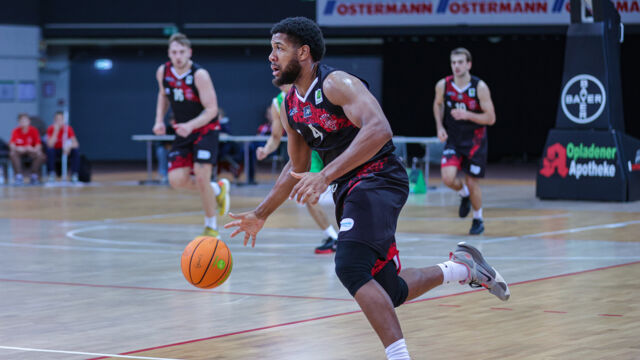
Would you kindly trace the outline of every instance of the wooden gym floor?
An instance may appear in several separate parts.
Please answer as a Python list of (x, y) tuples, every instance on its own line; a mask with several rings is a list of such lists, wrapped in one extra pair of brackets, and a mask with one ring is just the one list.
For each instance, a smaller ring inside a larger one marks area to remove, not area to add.
[[(361, 312), (333, 273), (333, 255), (315, 255), (312, 250), (323, 238), (304, 208), (288, 201), (269, 219), (254, 249), (242, 247), (240, 239), (228, 239), (230, 231), (222, 230), (222, 237), (231, 248), (235, 263), (229, 280), (219, 288), (201, 291), (185, 282), (179, 267), (182, 248), (203, 229), (199, 199), (193, 194), (176, 192), (162, 186), (138, 186), (134, 180), (145, 178), (144, 172), (111, 172), (96, 175), (92, 185), (80, 187), (0, 187), (0, 359), (376, 359), (385, 359), (384, 350)], [(404, 267), (429, 266), (443, 261), (461, 239), (477, 245), (511, 285), (512, 299), (503, 303), (488, 293), (457, 285), (442, 286), (397, 309), (413, 359), (640, 359), (640, 203), (615, 203), (540, 201), (534, 197), (534, 168), (491, 168), (483, 185), (486, 232), (477, 238), (466, 235), (471, 220), (457, 218), (458, 197), (432, 176), (428, 194), (411, 196), (401, 215), (397, 239)], [(262, 174), (259, 186), (232, 186), (232, 212), (251, 210), (270, 188), (271, 174)], [(226, 216), (218, 221), (220, 226), (230, 220)], [(332, 205), (324, 202), (332, 219)]]

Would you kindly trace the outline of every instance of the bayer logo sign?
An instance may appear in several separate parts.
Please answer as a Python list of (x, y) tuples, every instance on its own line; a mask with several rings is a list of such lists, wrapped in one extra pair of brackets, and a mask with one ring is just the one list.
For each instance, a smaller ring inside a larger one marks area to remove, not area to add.
[(606, 100), (606, 93), (603, 85), (596, 77), (586, 74), (580, 74), (575, 76), (568, 81), (563, 89), (561, 97), (561, 103), (564, 114), (572, 121), (579, 124), (584, 124), (592, 122), (599, 117), (605, 108)]

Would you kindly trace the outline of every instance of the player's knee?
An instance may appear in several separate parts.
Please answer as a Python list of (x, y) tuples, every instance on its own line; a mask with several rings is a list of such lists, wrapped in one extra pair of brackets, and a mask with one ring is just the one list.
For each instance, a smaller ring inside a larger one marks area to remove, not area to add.
[(354, 262), (341, 257), (339, 253), (336, 253), (335, 264), (335, 270), (336, 274), (343, 285), (353, 297), (361, 287), (369, 281), (373, 279), (370, 268), (365, 265)]
[(174, 174), (173, 173), (169, 173), (169, 182), (170, 186), (174, 189), (180, 189), (186, 187), (189, 180), (188, 177)]
[(405, 280), (396, 273), (395, 265), (391, 264), (392, 269), (388, 271), (382, 276), (377, 275), (374, 278), (382, 287), (388, 295), (392, 302), (394, 307), (397, 307), (403, 304), (406, 300), (408, 296), (409, 291), (408, 286)]
[(195, 174), (194, 178), (195, 180), (196, 186), (199, 188), (204, 188), (208, 186), (210, 186), (211, 180), (210, 175), (199, 173), (200, 174)]
[(449, 187), (451, 187), (454, 185), (455, 181), (455, 176), (447, 175), (443, 174), (442, 176), (442, 180), (445, 185)]
[(465, 180), (465, 182), (467, 186), (471, 192), (476, 192), (480, 190), (479, 188), (479, 184), (477, 180), (469, 176), (467, 176)]

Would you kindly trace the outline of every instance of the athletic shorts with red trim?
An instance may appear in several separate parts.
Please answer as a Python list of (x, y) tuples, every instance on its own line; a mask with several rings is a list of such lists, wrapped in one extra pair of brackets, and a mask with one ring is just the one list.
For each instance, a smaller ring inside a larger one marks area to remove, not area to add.
[(168, 155), (169, 165), (167, 170), (171, 171), (178, 168), (187, 167), (192, 168), (194, 162), (200, 163), (211, 164), (217, 163), (219, 140), (219, 130), (214, 130), (216, 124), (210, 124), (196, 130), (186, 138), (177, 136)]
[(441, 168), (451, 166), (455, 166), (459, 170), (464, 171), (467, 175), (478, 178), (484, 178), (487, 160), (487, 144), (486, 127), (477, 128), (470, 136), (455, 140), (450, 137), (444, 147), (441, 162)]
[(406, 202), (409, 193), (408, 178), (405, 168), (395, 155), (390, 155), (365, 165), (350, 179), (333, 186), (334, 190), (334, 199), (336, 206), (336, 219), (340, 226), (337, 243), (349, 241), (362, 243), (374, 249), (382, 261), (390, 261), (396, 254), (390, 255), (390, 248), (395, 249), (395, 234), (400, 211)]

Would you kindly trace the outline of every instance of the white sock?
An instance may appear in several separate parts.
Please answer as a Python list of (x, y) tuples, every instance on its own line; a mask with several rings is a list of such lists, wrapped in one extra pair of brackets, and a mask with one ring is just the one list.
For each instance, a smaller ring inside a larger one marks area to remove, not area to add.
[(217, 229), (217, 221), (216, 216), (210, 217), (206, 217), (205, 215), (205, 226), (213, 229)]
[(220, 194), (221, 190), (221, 189), (218, 183), (216, 182), (212, 182), (210, 183), (213, 190), (215, 196), (218, 196)]
[(462, 189), (458, 191), (458, 194), (462, 197), (466, 197), (470, 195), (467, 185), (463, 183), (463, 185)]
[(482, 212), (482, 208), (473, 211), (473, 217), (474, 219), (478, 219), (482, 220), (483, 217)]
[(325, 229), (324, 232), (325, 235), (330, 237), (335, 240), (338, 238), (337, 232), (336, 232), (335, 228), (331, 225)]
[(385, 350), (386, 355), (388, 360), (411, 360), (411, 359), (406, 346), (405, 340), (404, 338), (398, 340), (392, 344), (388, 346)]
[(447, 261), (443, 263), (437, 264), (441, 269), (443, 273), (443, 284), (448, 284), (452, 281), (460, 282), (461, 281), (465, 281), (469, 275), (467, 267), (461, 264), (456, 263), (451, 261)]

